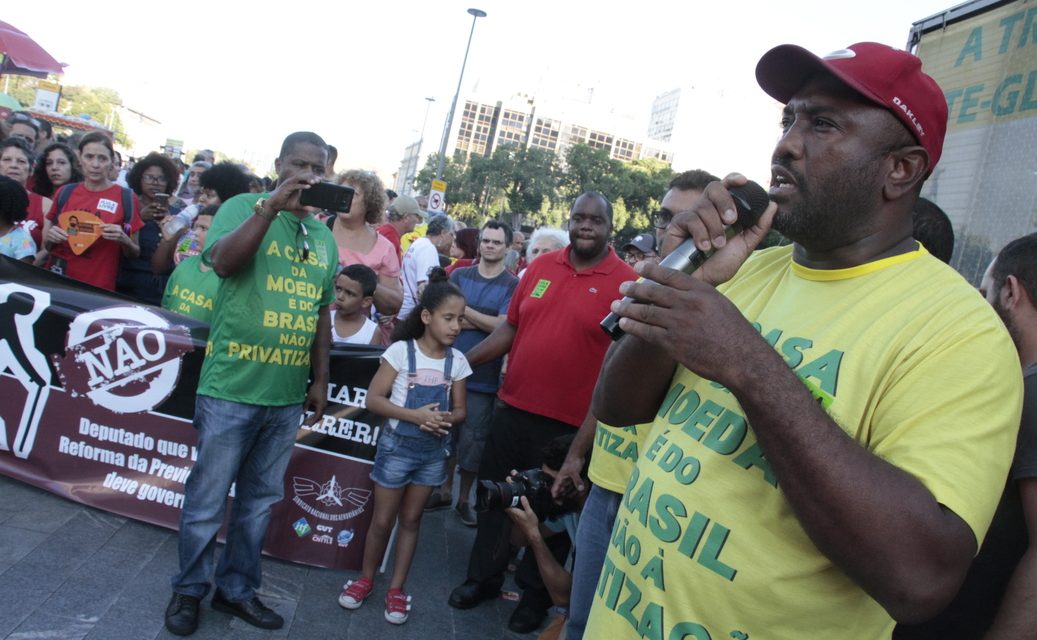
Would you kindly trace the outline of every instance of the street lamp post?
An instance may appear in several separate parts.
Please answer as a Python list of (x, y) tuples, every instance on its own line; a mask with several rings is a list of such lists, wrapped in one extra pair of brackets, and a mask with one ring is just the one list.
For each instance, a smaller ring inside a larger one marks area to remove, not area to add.
[(452, 122), (455, 112), (458, 98), (462, 83), (475, 24), (478, 18), (487, 16), (487, 12), (474, 8), (470, 8), (466, 11), (473, 16), (473, 20), (457, 86), (443, 134), (439, 153), (436, 179), (441, 181), (445, 165), (445, 156), (449, 134), (452, 126)]
[(427, 102), (425, 115), (424, 117), (420, 135), (419, 142), (418, 156), (420, 161), (420, 153), (423, 146), (424, 139), (424, 135), (425, 131), (430, 108), (432, 103), (436, 99), (432, 97), (425, 97), (426, 102)]
[(414, 155), (414, 159), (409, 164), (408, 174), (404, 180), (404, 185), (407, 190), (406, 195), (412, 195), (416, 189), (415, 180), (422, 157), (421, 153), (424, 145), (424, 136), (430, 107), (435, 98), (431, 97), (425, 97), (426, 103), (426, 110), (422, 126), (418, 143), (418, 147)]

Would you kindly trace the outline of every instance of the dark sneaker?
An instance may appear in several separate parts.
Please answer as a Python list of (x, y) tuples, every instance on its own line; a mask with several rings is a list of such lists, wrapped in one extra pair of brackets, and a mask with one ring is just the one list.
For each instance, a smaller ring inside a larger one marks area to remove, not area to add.
[(284, 623), (283, 618), (264, 604), (255, 596), (249, 600), (238, 602), (233, 602), (226, 599), (218, 589), (212, 599), (211, 606), (216, 610), (238, 617), (253, 626), (265, 629), (280, 629)]
[(183, 636), (192, 634), (197, 628), (198, 622), (200, 598), (174, 592), (165, 612), (165, 626), (172, 634)]
[(462, 523), (469, 527), (477, 527), (477, 518), (476, 513), (470, 504), (466, 503), (458, 503), (454, 510)]
[(429, 496), (426, 502), (424, 509), (425, 512), (429, 512), (449, 508), (451, 505), (451, 497), (443, 494), (436, 488)]
[(535, 630), (540, 626), (547, 614), (546, 610), (537, 609), (526, 605), (520, 604), (514, 611), (509, 620), (508, 627), (512, 632), (523, 634), (531, 632)]
[(498, 596), (499, 592), (499, 587), (495, 588), (490, 588), (479, 583), (473, 580), (466, 580), (463, 584), (457, 587), (452, 591), (448, 601), (449, 605), (455, 608), (462, 609), (469, 609), (474, 607), (486, 600), (492, 599)]

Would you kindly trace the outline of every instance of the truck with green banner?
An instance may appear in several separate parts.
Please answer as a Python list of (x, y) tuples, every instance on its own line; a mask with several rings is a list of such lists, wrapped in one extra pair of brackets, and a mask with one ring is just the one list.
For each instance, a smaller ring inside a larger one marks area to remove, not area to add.
[(973, 0), (913, 23), (907, 47), (923, 60), (923, 69), (937, 81), (944, 91), (950, 112), (942, 159), (923, 188), (922, 195), (937, 203), (949, 216), (955, 229), (955, 248), (952, 265), (973, 284), (978, 284), (989, 261), (1009, 240), (1037, 231), (1037, 2), (1025, 0)]

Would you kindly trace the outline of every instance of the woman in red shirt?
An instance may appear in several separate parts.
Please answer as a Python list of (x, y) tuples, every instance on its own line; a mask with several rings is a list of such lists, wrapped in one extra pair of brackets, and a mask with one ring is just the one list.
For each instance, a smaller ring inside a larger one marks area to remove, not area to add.
[[(138, 232), (142, 225), (137, 197), (129, 189), (113, 184), (109, 178), (109, 170), (113, 162), (114, 152), (111, 140), (101, 132), (91, 132), (81, 139), (79, 145), (79, 157), (84, 179), (82, 183), (66, 185), (55, 194), (55, 201), (60, 203), (65, 190), (71, 190), (63, 206), (54, 206), (46, 217), (43, 236), (45, 246), (51, 253), (49, 268), (68, 277), (109, 290), (114, 290), (121, 258), (139, 256)], [(69, 233), (58, 224), (61, 211), (81, 211), (93, 214), (101, 220), (99, 238), (78, 256), (68, 243)]]
[[(33, 155), (29, 146), (20, 138), (11, 137), (0, 142), (0, 174), (16, 181), (25, 189), (33, 163)], [(42, 229), (44, 217), (53, 205), (51, 200), (28, 190), (29, 204), (26, 219), (20, 223), (31, 236), (38, 250), (37, 258), (41, 259), (46, 255), (42, 250)]]

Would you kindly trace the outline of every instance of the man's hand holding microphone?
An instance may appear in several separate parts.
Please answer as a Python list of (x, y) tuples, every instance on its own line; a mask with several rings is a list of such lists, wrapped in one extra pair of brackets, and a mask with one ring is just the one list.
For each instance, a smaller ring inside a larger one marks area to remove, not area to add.
[(691, 209), (677, 214), (666, 229), (662, 244), (663, 261), (659, 264), (639, 264), (640, 281), (623, 283), (619, 291), (626, 297), (612, 303), (612, 312), (601, 324), (616, 340), (625, 332), (655, 346), (689, 369), (706, 378), (727, 384), (738, 369), (751, 361), (751, 349), (758, 347), (759, 335), (740, 313), (715, 287), (732, 278), (770, 229), (776, 208), (762, 188), (739, 174), (730, 174), (723, 181), (710, 183)]

